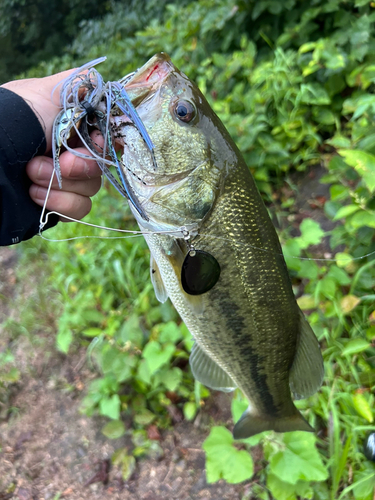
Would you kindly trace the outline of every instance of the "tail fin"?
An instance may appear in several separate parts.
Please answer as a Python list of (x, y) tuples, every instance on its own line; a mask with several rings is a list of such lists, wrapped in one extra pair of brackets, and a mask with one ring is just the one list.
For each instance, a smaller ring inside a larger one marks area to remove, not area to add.
[(297, 409), (292, 415), (286, 417), (274, 418), (267, 418), (267, 416), (262, 417), (262, 416), (251, 414), (250, 406), (242, 415), (240, 419), (236, 424), (233, 431), (234, 439), (244, 439), (267, 430), (273, 430), (277, 432), (303, 431), (314, 432), (314, 430)]

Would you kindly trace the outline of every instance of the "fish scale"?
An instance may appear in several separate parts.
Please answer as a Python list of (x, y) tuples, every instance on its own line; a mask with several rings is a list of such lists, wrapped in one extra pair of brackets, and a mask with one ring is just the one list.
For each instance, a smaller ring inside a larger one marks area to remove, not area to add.
[[(218, 234), (225, 228), (231, 249), (228, 252), (228, 243), (217, 245), (218, 240), (202, 237), (193, 242), (195, 246), (214, 255), (221, 263), (227, 260), (216, 287), (209, 292), (213, 297), (208, 303), (204, 328), (193, 321), (189, 329), (198, 340), (200, 331), (204, 331), (205, 342), (215, 346), (215, 357), (234, 380), (241, 379), (237, 384), (248, 398), (261, 413), (268, 411), (265, 405), (254, 394), (272, 394), (273, 405), (281, 415), (286, 407), (290, 409), (289, 370), (293, 360), (297, 333), (298, 312), (285, 267), (278, 262), (284, 260), (277, 254), (282, 252), (274, 229), (246, 165), (239, 162), (226, 183), (226, 192), (220, 199), (216, 208), (201, 228), (202, 234)], [(211, 305), (219, 302), (218, 293), (230, 300), (223, 317), (227, 318), (227, 328), (212, 328), (208, 318), (218, 314), (218, 308)], [(238, 341), (229, 353), (224, 339), (229, 328), (234, 331)], [(228, 321), (228, 312), (231, 302), (238, 306), (235, 316)], [(254, 366), (254, 370), (258, 375), (258, 381), (246, 376), (250, 366)], [(277, 391), (273, 390), (275, 383), (274, 377), (267, 378), (267, 374), (278, 372)], [(290, 356), (280, 356), (281, 345), (286, 352), (290, 352)], [(268, 349), (267, 356), (262, 356), (262, 349)], [(246, 188), (236, 190), (236, 186), (246, 186)], [(254, 364), (254, 354), (259, 360)], [(280, 290), (276, 297), (274, 289)], [(261, 252), (261, 248), (272, 251)], [(284, 322), (280, 325), (280, 314)], [(240, 372), (240, 377), (235, 375)]]
[[(291, 392), (298, 398), (310, 396), (319, 389), (323, 378), (323, 363), (318, 342), (297, 304), (276, 232), (249, 170), (240, 153), (222, 124), (196, 86), (174, 66), (166, 54), (155, 55), (129, 82), (128, 93), (136, 104), (137, 111), (153, 142), (158, 171), (154, 172), (145, 152), (145, 146), (141, 141), (127, 148), (127, 128), (123, 130), (125, 175), (148, 218), (147, 224), (135, 209), (131, 207), (151, 251), (151, 276), (158, 299), (162, 301), (169, 297), (195, 339), (190, 359), (193, 374), (201, 382), (212, 388), (227, 391), (239, 387), (249, 401), (249, 407), (234, 428), (234, 438), (244, 438), (269, 429), (281, 432), (312, 429), (294, 405)], [(181, 283), (182, 267), (190, 248), (210, 254), (220, 265), (220, 277), (211, 289), (199, 295), (185, 293)], [(189, 111), (181, 116), (176, 115), (176, 104)], [(147, 186), (136, 180), (147, 176)], [(187, 242), (182, 235), (184, 226), (187, 230)], [(186, 115), (191, 123), (184, 122)]]

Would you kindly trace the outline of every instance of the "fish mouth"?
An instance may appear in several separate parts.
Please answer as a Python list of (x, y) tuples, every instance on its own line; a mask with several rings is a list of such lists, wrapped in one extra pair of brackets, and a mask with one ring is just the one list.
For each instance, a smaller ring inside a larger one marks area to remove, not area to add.
[(155, 93), (160, 87), (163, 82), (167, 79), (171, 72), (175, 70), (174, 66), (169, 56), (165, 53), (158, 53), (151, 58), (147, 63), (135, 72), (125, 85), (125, 88), (135, 108)]

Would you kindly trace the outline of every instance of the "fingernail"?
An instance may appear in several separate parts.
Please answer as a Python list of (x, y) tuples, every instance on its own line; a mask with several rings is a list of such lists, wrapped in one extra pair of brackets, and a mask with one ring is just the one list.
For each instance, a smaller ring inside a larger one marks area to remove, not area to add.
[(37, 179), (39, 180), (43, 180), (50, 179), (51, 175), (52, 175), (53, 167), (48, 161), (44, 160), (43, 159), (40, 163), (37, 175)]
[(32, 199), (36, 202), (44, 202), (46, 198), (47, 194), (47, 189), (37, 185), (33, 184), (30, 188), (30, 195)]
[(79, 179), (81, 178), (89, 172), (89, 166), (86, 160), (83, 159), (78, 157), (75, 157), (71, 165), (70, 164), (70, 168), (69, 172), (66, 172), (64, 176), (65, 176), (70, 179)]

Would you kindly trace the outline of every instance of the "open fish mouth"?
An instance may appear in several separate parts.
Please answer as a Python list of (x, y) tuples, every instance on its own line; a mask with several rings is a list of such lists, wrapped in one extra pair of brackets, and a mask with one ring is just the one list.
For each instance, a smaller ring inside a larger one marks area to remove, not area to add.
[(125, 83), (125, 88), (131, 99), (132, 103), (135, 108), (155, 93), (159, 89), (161, 85), (175, 68), (169, 56), (164, 53), (159, 53), (152, 57), (146, 64), (136, 71), (132, 77)]

